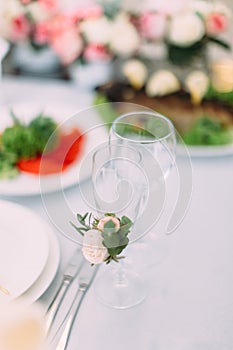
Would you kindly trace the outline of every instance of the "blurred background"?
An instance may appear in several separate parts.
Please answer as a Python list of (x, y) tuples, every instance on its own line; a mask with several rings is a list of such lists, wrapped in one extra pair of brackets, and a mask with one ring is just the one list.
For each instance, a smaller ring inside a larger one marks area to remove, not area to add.
[[(0, 51), (3, 75), (28, 76), (49, 79), (66, 80), (84, 90), (94, 90), (96, 95), (92, 103), (113, 102), (119, 101), (136, 103), (150, 107), (171, 118), (187, 144), (218, 144), (229, 143), (229, 135), (225, 135), (225, 129), (232, 127), (233, 85), (233, 58), (232, 54), (233, 36), (232, 14), (233, 5), (231, 0), (218, 1), (212, 0), (148, 0), (144, 1), (120, 0), (89, 0), (84, 2), (77, 0), (1, 0), (0, 13), (0, 36), (1, 40)], [(202, 134), (207, 130), (211, 130), (211, 137)], [(220, 133), (212, 135), (212, 131), (219, 129)]]

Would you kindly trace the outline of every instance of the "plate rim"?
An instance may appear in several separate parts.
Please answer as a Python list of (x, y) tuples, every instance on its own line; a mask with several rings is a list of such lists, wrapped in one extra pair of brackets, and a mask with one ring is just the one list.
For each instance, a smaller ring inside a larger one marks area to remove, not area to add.
[[(27, 291), (38, 279), (42, 273), (47, 263), (49, 255), (49, 241), (48, 236), (46, 232), (42, 232), (42, 234), (40, 228), (41, 230), (42, 225), (39, 226), (39, 229), (38, 233), (40, 238), (43, 233), (43, 235), (45, 244), (44, 248), (46, 249), (44, 251), (43, 249), (44, 255), (43, 262), (37, 270), (36, 275), (33, 271), (33, 278), (30, 279), (30, 282), (25, 283), (26, 286), (24, 288), (20, 288), (17, 292), (18, 293), (13, 293), (13, 296), (9, 296), (9, 301), (16, 299), (18, 297)], [(38, 226), (40, 223), (40, 218), (34, 211), (27, 207), (15, 202), (9, 200), (5, 200), (1, 198), (0, 201), (0, 205), (2, 205), (7, 210), (4, 212), (8, 212), (12, 214), (13, 214), (17, 211), (21, 214), (25, 215), (24, 217), (25, 219), (25, 216), (30, 216), (30, 220), (33, 220), (33, 224), (34, 223)], [(7, 298), (5, 300), (7, 303)]]
[[(61, 255), (61, 251), (59, 241), (55, 232), (55, 231), (48, 222), (41, 218), (44, 225), (49, 238), (50, 246), (49, 256), (48, 261), (42, 273), (33, 285), (23, 294), (14, 300), (18, 300), (24, 304), (29, 305), (33, 303), (39, 299), (47, 290), (52, 283), (55, 278), (59, 268)], [(43, 281), (47, 272), (48, 276), (46, 276), (46, 282)]]

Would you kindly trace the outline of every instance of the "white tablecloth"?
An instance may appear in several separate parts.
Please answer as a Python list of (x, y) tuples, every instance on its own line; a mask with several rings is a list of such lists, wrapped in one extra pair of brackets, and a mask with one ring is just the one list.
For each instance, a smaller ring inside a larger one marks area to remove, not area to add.
[[(86, 350), (94, 349), (99, 350), (105, 349), (117, 350), (121, 349), (148, 350), (231, 350), (233, 346), (233, 235), (232, 226), (233, 208), (232, 204), (233, 194), (232, 178), (233, 170), (233, 156), (222, 157), (215, 158), (197, 158), (192, 160), (193, 170), (193, 196), (189, 210), (185, 218), (174, 234), (163, 240), (167, 252), (162, 261), (147, 269), (142, 271), (149, 288), (149, 295), (143, 303), (133, 308), (125, 310), (114, 310), (97, 303), (92, 287), (88, 292), (78, 315), (69, 345), (69, 350), (79, 349)], [(9, 104), (24, 101), (48, 103), (50, 100), (53, 105), (58, 100), (74, 108), (74, 112), (81, 107), (90, 106), (92, 97), (70, 83), (51, 81), (8, 77), (4, 79), (2, 87), (4, 102)], [(43, 304), (48, 305), (56, 290), (64, 267), (77, 246), (53, 228), (57, 234), (61, 248), (61, 261), (58, 275), (53, 283), (40, 300)], [(40, 195), (31, 197), (12, 197), (9, 199), (32, 209), (51, 224), (42, 204)], [(74, 186), (65, 191), (66, 198), (81, 212), (86, 210), (78, 189)], [(51, 203), (56, 205), (58, 213), (60, 208), (59, 197), (57, 193), (49, 195)], [(64, 306), (63, 313), (68, 304), (68, 300)], [(87, 181), (84, 186), (89, 186)]]

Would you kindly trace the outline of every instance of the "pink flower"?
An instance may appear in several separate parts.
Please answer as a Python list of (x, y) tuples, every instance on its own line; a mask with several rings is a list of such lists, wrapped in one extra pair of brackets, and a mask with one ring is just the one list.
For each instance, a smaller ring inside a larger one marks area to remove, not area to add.
[(52, 10), (56, 9), (57, 5), (57, 0), (38, 0), (40, 5), (43, 7), (44, 7), (45, 10), (50, 11), (54, 11)]
[(74, 24), (75, 25), (71, 16), (63, 14), (60, 14), (53, 17), (50, 22), (49, 28), (51, 37), (53, 38), (63, 34), (64, 32), (65, 31), (69, 29), (74, 28)]
[(51, 40), (51, 45), (56, 54), (59, 56), (63, 64), (68, 65), (72, 63), (75, 59), (79, 57), (82, 51), (83, 47), (83, 43), (81, 37), (78, 32), (75, 28), (67, 28), (69, 29), (63, 31), (60, 35), (54, 36)]
[(49, 28), (49, 24), (46, 22), (39, 22), (41, 23), (37, 23), (35, 26), (34, 41), (38, 44), (42, 44), (40, 45), (47, 44), (49, 42), (50, 34)]
[(93, 19), (101, 17), (103, 13), (102, 7), (98, 5), (94, 5), (90, 7), (84, 7), (77, 9), (75, 13), (73, 14), (73, 18), (76, 22), (80, 20), (87, 19)]
[(12, 36), (13, 41), (18, 41), (25, 40), (28, 36), (30, 32), (30, 24), (26, 16), (22, 15), (15, 16), (12, 20), (11, 26)]
[(97, 226), (97, 227), (101, 232), (104, 228), (104, 226), (108, 221), (112, 221), (114, 223), (115, 227), (115, 229), (116, 233), (119, 229), (120, 227), (120, 223), (118, 218), (110, 216), (106, 216), (100, 220)]
[(207, 33), (213, 35), (221, 33), (225, 31), (228, 25), (228, 22), (226, 16), (222, 14), (218, 13), (211, 13), (208, 17), (206, 21), (206, 23)]
[(140, 19), (140, 27), (142, 35), (146, 38), (150, 40), (158, 40), (162, 38), (164, 36), (166, 28), (166, 19), (165, 15), (157, 13), (144, 13)]
[(102, 45), (91, 44), (87, 46), (84, 51), (84, 58), (88, 61), (106, 61), (110, 59), (111, 57), (111, 56), (107, 50), (103, 45)]
[(20, 0), (23, 5), (26, 5), (30, 3), (32, 1), (30, 0)]

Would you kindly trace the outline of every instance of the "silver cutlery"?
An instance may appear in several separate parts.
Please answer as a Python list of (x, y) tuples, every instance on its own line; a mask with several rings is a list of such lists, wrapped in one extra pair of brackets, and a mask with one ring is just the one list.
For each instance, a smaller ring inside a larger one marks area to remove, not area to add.
[(46, 330), (48, 335), (50, 331), (58, 311), (65, 296), (67, 292), (69, 287), (81, 269), (83, 265), (84, 261), (83, 256), (80, 250), (76, 250), (73, 255), (64, 271), (62, 282), (49, 307), (46, 314)]
[(53, 339), (57, 336), (62, 328), (62, 333), (58, 340), (55, 350), (66, 350), (74, 322), (76, 318), (79, 309), (84, 297), (90, 286), (97, 272), (98, 268), (97, 266), (91, 266), (89, 262), (85, 261), (80, 273), (78, 289), (75, 296), (72, 304), (66, 318)]

